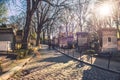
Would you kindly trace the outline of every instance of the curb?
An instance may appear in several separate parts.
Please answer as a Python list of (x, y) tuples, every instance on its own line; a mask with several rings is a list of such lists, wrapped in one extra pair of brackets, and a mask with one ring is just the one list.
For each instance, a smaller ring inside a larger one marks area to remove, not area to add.
[(6, 73), (1, 75), (0, 78), (0, 80), (7, 80), (8, 79), (17, 72), (22, 69), (23, 69), (23, 68), (34, 56), (33, 54), (30, 58), (26, 59), (26, 61), (13, 68)]

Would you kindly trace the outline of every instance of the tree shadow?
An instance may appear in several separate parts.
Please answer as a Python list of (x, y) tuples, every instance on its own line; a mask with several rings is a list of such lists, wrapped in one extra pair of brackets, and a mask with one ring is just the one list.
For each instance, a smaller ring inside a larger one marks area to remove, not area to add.
[(13, 53), (1, 52), (0, 51), (0, 56), (3, 57), (9, 58), (11, 60), (15, 60), (17, 56), (17, 54)]
[(0, 54), (1, 57), (5, 57), (10, 59), (11, 60), (15, 60), (17, 56), (16, 54)]
[(0, 76), (3, 74), (7, 73), (9, 71), (2, 71), (4, 72), (0, 72)]
[(91, 69), (85, 70), (83, 71), (83, 75), (82, 80), (120, 80), (120, 75), (106, 71), (99, 69), (95, 67), (91, 67)]
[(49, 64), (44, 66), (43, 65), (30, 68), (31, 69), (24, 70), (22, 71), (23, 75), (24, 76), (25, 76), (31, 73), (42, 70), (42, 69), (46, 69), (45, 68), (55, 64), (56, 63), (51, 63), (53, 64)]
[[(109, 72), (105, 70), (100, 69), (95, 67), (92, 67), (90, 68), (86, 70), (87, 69), (84, 70), (82, 76), (83, 74), (83, 76), (82, 80), (120, 80), (120, 74), (116, 74), (116, 73)], [(97, 58), (93, 58), (93, 54), (86, 54), (89, 56), (83, 56), (82, 53), (80, 57), (80, 55), (77, 55), (77, 57), (73, 56), (76, 58), (81, 58), (81, 60), (85, 62), (88, 61), (87, 63), (91, 64), (92, 63), (94, 65), (96, 65), (103, 68), (108, 69), (108, 63), (108, 59), (103, 59), (95, 57)], [(114, 71), (118, 71), (119, 67), (120, 69), (120, 64), (116, 62), (111, 61), (109, 67), (110, 65), (109, 69), (113, 70)], [(84, 67), (84, 63), (83, 66), (78, 65), (75, 67), (80, 67), (78, 68)], [(81, 57), (82, 56), (84, 57)]]
[[(120, 80), (120, 74), (113, 73), (105, 70), (103, 70), (99, 68), (92, 66), (90, 67), (89, 65), (90, 68), (83, 70), (83, 75), (82, 73), (83, 76), (81, 80)], [(89, 57), (83, 57), (83, 62), (85, 59), (86, 58), (86, 60), (89, 60), (91, 64), (91, 58), (92, 60), (92, 64), (95, 65), (99, 66), (100, 67), (106, 69), (108, 69), (108, 65), (109, 59), (108, 57), (105, 57), (105, 59), (97, 57), (93, 59), (93, 57), (91, 57), (91, 54), (87, 54), (88, 56)], [(109, 68), (110, 70), (119, 72), (118, 69), (120, 68), (120, 64), (119, 63), (114, 61), (110, 61)], [(78, 67), (81, 68), (81, 66), (79, 67), (79, 65), (76, 66)], [(83, 68), (84, 66), (85, 65), (82, 66)]]
[(61, 55), (56, 57), (51, 57), (43, 59), (44, 60), (40, 60), (37, 62), (51, 62), (62, 63), (66, 63), (70, 61), (71, 59), (65, 56), (65, 55)]

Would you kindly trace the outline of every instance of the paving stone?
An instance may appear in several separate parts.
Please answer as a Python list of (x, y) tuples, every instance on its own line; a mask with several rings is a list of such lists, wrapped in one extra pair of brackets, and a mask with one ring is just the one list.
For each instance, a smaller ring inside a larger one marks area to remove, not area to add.
[[(21, 79), (22, 77), (22, 80), (119, 80), (120, 78), (120, 76), (116, 74), (110, 73), (106, 71), (104, 71), (94, 67), (90, 67), (86, 65), (85, 66), (80, 68), (76, 66), (79, 65), (79, 62), (74, 61), (67, 57), (59, 53), (57, 53), (53, 51), (45, 51), (47, 52), (43, 51), (45, 52), (45, 55), (42, 55), (41, 58), (35, 58), (25, 67), (23, 71), (19, 72), (22, 74), (16, 79)], [(16, 80), (15, 76), (17, 75), (15, 75), (8, 80), (14, 79), (12, 80)], [(43, 54), (44, 54), (44, 53), (40, 52)]]

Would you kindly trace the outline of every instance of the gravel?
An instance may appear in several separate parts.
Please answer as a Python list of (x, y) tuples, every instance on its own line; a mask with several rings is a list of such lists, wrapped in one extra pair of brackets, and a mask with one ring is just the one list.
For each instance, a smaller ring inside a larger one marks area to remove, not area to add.
[(31, 61), (23, 70), (17, 73), (9, 79), (7, 80), (120, 80), (120, 75), (112, 73), (105, 71), (102, 70), (94, 67), (91, 67), (86, 65), (82, 67), (79, 67), (79, 64), (81, 63), (72, 60), (69, 58), (57, 52), (53, 51), (47, 51), (47, 50), (43, 52), (41, 50), (42, 55), (40, 57), (36, 57), (32, 60)]

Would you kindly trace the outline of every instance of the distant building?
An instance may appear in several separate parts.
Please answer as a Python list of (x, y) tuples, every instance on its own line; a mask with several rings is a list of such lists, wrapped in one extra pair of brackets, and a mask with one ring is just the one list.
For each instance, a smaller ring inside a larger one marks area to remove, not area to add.
[(120, 37), (118, 40), (117, 38), (117, 43), (118, 41), (117, 45), (118, 47), (117, 48), (119, 52), (120, 50)]
[(62, 47), (67, 46), (67, 37), (60, 37), (59, 40), (59, 46)]
[(69, 43), (73, 43), (74, 41), (74, 36), (68, 36), (67, 39), (68, 44)]
[(76, 47), (77, 45), (77, 50), (80, 52), (84, 51), (88, 49), (88, 41), (89, 37), (88, 39), (89, 35), (87, 32), (78, 32), (76, 33), (77, 37), (77, 42)]
[(15, 40), (16, 40), (15, 45), (16, 50), (17, 49), (21, 48), (23, 41), (22, 43), (23, 35), (23, 30), (18, 30), (16, 31)]
[(16, 43), (22, 43), (23, 34), (23, 30), (17, 30), (16, 33)]
[(78, 32), (76, 33), (77, 37), (77, 40), (78, 46), (87, 46), (85, 45), (89, 43), (88, 42), (89, 34), (87, 32)]
[(99, 38), (101, 50), (103, 52), (108, 52), (113, 51), (111, 52), (116, 51), (117, 51), (117, 30), (114, 28), (103, 28), (99, 30), (98, 29)]
[(72, 45), (74, 41), (74, 36), (72, 32), (68, 32), (68, 35), (67, 32), (63, 33), (60, 33), (59, 35), (59, 39), (58, 37), (59, 41), (58, 39), (59, 43), (59, 46), (62, 47), (67, 47), (71, 44)]
[[(22, 44), (26, 44), (23, 42), (22, 42), (24, 34), (23, 36), (23, 30), (17, 30), (16, 33), (15, 37), (16, 43), (15, 45), (16, 49), (20, 49), (22, 45)], [(33, 45), (31, 46), (35, 45), (36, 41), (34, 37), (32, 36), (34, 35), (30, 35), (28, 42), (29, 43), (28, 46)]]
[(58, 38), (54, 37), (53, 40), (55, 45), (58, 45)]
[(14, 44), (15, 46), (15, 38), (14, 33), (12, 28), (0, 28), (0, 51), (10, 51), (14, 49), (15, 48)]

